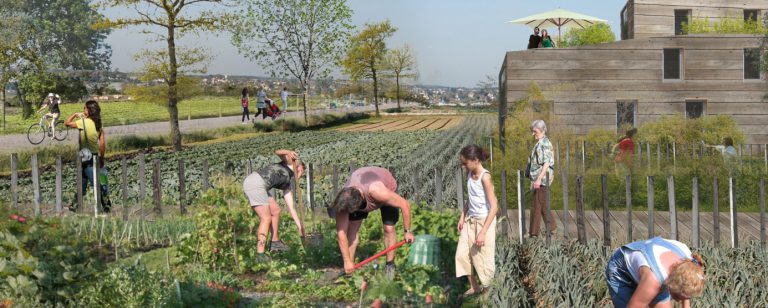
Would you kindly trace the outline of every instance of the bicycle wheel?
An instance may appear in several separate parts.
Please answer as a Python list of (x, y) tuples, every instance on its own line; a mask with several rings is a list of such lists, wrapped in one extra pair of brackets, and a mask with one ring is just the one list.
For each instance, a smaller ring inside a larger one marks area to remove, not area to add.
[(34, 145), (40, 144), (45, 138), (47, 134), (46, 128), (42, 125), (38, 124), (33, 124), (28, 128), (27, 135), (29, 142), (33, 144)]
[(62, 141), (66, 139), (68, 135), (69, 129), (69, 127), (65, 126), (62, 121), (58, 121), (55, 125), (54, 138), (59, 141)]

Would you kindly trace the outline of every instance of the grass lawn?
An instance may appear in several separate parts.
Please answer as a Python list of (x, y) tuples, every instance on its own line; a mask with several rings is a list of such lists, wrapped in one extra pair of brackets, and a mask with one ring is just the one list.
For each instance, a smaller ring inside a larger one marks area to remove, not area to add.
[[(122, 102), (104, 102), (100, 104), (102, 112), (102, 125), (107, 126), (125, 125), (148, 122), (169, 121), (168, 111), (165, 105), (134, 101), (124, 101)], [(179, 120), (225, 116), (242, 115), (239, 98), (235, 97), (224, 97), (202, 96), (181, 102), (178, 106)], [(29, 119), (22, 119), (20, 108), (8, 109), (6, 130), (0, 130), (0, 134), (8, 134), (25, 133), (29, 126), (39, 121), (41, 115), (36, 114)], [(72, 114), (83, 110), (83, 103), (67, 103), (60, 105), (62, 121)], [(318, 108), (325, 107), (326, 100), (317, 98), (309, 101), (309, 108)], [(292, 98), (289, 102), (289, 112), (297, 109), (296, 100)], [(256, 112), (255, 100), (249, 109), (252, 114)], [(280, 108), (283, 103), (279, 103)]]

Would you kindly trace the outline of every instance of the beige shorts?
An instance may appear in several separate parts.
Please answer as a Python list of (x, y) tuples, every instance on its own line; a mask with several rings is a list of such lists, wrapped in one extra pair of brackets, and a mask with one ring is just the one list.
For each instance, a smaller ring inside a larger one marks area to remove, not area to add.
[(246, 178), (243, 183), (243, 189), (245, 194), (249, 201), (250, 206), (253, 207), (269, 205), (269, 198), (272, 197), (268, 192), (265, 186), (265, 183), (262, 177), (257, 173), (253, 173)]

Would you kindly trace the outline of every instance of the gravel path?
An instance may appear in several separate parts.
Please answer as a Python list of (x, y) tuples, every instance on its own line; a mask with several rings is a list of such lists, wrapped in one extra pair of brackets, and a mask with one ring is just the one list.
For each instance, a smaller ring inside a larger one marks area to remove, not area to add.
[[(5, 153), (11, 153), (65, 144), (77, 144), (77, 135), (74, 130), (70, 130), (67, 140), (61, 141), (54, 141), (47, 139), (38, 145), (32, 145), (27, 139), (26, 134), (4, 135), (0, 136), (0, 152)], [(141, 135), (158, 135), (167, 134), (170, 129), (170, 122), (165, 121), (163, 122), (151, 122), (127, 125), (111, 126), (105, 128), (107, 138), (118, 136)], [(241, 116), (229, 116), (225, 117), (206, 118), (187, 120), (180, 120), (179, 125), (182, 133), (187, 133), (202, 130), (216, 129), (230, 126), (241, 125)], [(364, 107), (346, 108), (328, 110), (316, 110), (308, 111), (310, 115), (359, 111), (370, 111), (374, 110), (374, 106), (368, 106)], [(302, 112), (290, 112), (283, 115), (289, 117), (302, 117)], [(380, 110), (396, 107), (396, 104), (380, 105)], [(256, 121), (272, 121), (269, 118), (262, 120), (260, 115)], [(255, 119), (252, 115), (250, 119)]]

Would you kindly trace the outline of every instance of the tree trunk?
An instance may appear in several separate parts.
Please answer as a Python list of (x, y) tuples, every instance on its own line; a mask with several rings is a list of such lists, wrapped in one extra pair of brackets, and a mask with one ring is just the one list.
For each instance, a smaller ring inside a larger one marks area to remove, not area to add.
[(304, 122), (305, 126), (308, 126), (307, 106), (308, 88), (308, 81), (302, 85), (302, 96), (303, 110)]
[[(168, 28), (168, 40), (167, 38), (168, 45), (170, 70), (170, 74), (168, 82), (168, 109), (170, 121), (170, 132), (174, 151), (179, 151), (182, 149), (181, 136), (179, 125), (177, 104), (178, 104), (177, 82), (178, 68), (176, 55), (175, 36), (175, 28), (172, 26)], [(176, 22), (172, 19), (168, 23), (172, 25)]]
[(22, 117), (24, 119), (29, 119), (32, 115), (34, 112), (31, 103), (27, 102), (25, 98), (24, 92), (20, 86), (19, 85), (18, 81), (14, 82), (17, 93), (17, 96), (21, 105), (22, 105), (23, 112)]
[(376, 71), (375, 69), (372, 69), (373, 90), (375, 107), (375, 113), (376, 117), (380, 116), (379, 112), (378, 95), (378, 83)]
[(401, 111), (400, 98), (400, 88), (399, 79), (399, 75), (400, 74), (396, 75), (396, 87), (397, 109), (399, 113)]
[(2, 86), (2, 90), (3, 118), (3, 130), (7, 129), (6, 128), (6, 110), (7, 106), (6, 93), (6, 83), (3, 83)]

